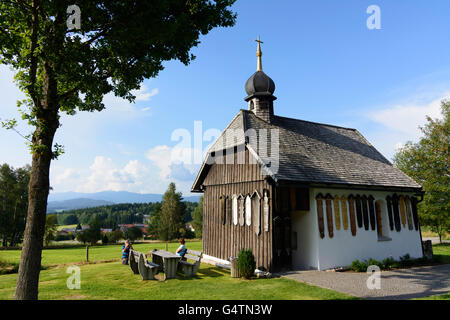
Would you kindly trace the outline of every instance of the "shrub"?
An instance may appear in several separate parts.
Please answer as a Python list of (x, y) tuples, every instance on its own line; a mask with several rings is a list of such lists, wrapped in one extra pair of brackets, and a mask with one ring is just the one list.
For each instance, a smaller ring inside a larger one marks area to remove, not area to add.
[(367, 271), (368, 266), (367, 262), (364, 261), (364, 262), (357, 259), (353, 261), (350, 267), (353, 271), (358, 272), (363, 272)]
[(255, 269), (256, 269), (256, 262), (251, 249), (242, 249), (239, 254), (238, 259), (238, 268), (241, 275), (243, 277), (247, 279), (251, 279), (253, 277)]
[(403, 266), (411, 266), (413, 262), (411, 259), (410, 255), (409, 254), (405, 254), (405, 255), (400, 257), (400, 265)]
[(377, 266), (381, 269), (383, 269), (383, 263), (374, 259), (370, 258), (367, 263), (368, 266), (373, 265)]
[(393, 258), (392, 256), (387, 258), (382, 261), (383, 267), (382, 269), (389, 269), (393, 267), (396, 263), (396, 262)]

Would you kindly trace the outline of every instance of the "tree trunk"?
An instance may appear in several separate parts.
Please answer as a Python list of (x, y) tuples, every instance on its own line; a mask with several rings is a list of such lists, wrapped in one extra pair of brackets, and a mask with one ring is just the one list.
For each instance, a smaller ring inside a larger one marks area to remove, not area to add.
[(34, 300), (38, 298), (38, 290), (39, 276), (41, 265), (41, 258), (46, 220), (47, 201), (49, 190), (49, 172), (53, 153), (52, 152), (53, 140), (56, 130), (59, 127), (57, 89), (56, 81), (51, 68), (48, 64), (44, 63), (43, 92), (44, 99), (41, 105), (35, 106), (37, 115), (37, 126), (33, 136), (32, 144), (34, 148), (32, 156), (32, 162), (28, 192), (28, 207), (25, 231), (17, 282), (16, 286), (15, 299), (20, 300)]
[(38, 288), (39, 276), (41, 265), (41, 256), (43, 245), (43, 240), (45, 228), (48, 191), (49, 193), (49, 172), (51, 156), (34, 153), (33, 156), (29, 188), (29, 195), (28, 199), (29, 203), (26, 225), (20, 264), (15, 295), (15, 299), (20, 300), (24, 299), (29, 300), (38, 298)]

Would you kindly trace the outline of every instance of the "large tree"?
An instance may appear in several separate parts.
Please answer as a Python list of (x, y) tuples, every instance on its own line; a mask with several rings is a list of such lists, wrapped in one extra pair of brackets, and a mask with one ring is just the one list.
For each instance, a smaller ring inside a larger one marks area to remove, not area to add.
[(157, 234), (159, 239), (166, 241), (174, 239), (178, 237), (183, 233), (184, 227), (185, 207), (182, 201), (182, 195), (180, 192), (176, 192), (176, 187), (174, 183), (170, 183), (170, 184), (166, 192), (164, 193), (161, 207), (161, 211), (158, 222), (157, 229)]
[[(215, 27), (232, 26), (236, 18), (229, 8), (236, 0), (160, 0), (156, 1), (142, 0), (129, 1), (121, 0), (78, 0), (75, 7), (73, 0), (1, 0), (0, 5), (0, 62), (15, 68), (17, 84), (28, 98), (18, 104), (23, 116), (34, 129), (30, 139), (32, 154), (32, 165), (29, 189), (27, 221), (15, 296), (16, 299), (37, 299), (43, 237), (45, 227), (47, 199), (49, 190), (49, 172), (51, 160), (57, 157), (62, 151), (61, 145), (53, 142), (56, 130), (61, 126), (59, 120), (61, 111), (73, 116), (76, 111), (100, 111), (106, 107), (102, 102), (104, 94), (111, 93), (134, 102), (132, 91), (138, 89), (143, 79), (155, 77), (163, 68), (163, 62), (176, 59), (187, 65), (194, 58), (190, 53), (190, 49), (198, 44), (200, 34), (206, 34)], [(16, 125), (15, 119), (3, 123), (10, 129)]]
[(438, 233), (441, 241), (444, 234), (450, 231), (450, 157), (449, 153), (450, 137), (450, 101), (443, 101), (441, 106), (443, 119), (433, 119), (427, 116), (427, 124), (421, 128), (424, 135), (418, 143), (409, 142), (394, 156), (394, 164), (403, 171), (422, 185), (425, 194), (423, 200), (419, 205), (419, 213), (421, 224), (430, 227), (432, 231)]

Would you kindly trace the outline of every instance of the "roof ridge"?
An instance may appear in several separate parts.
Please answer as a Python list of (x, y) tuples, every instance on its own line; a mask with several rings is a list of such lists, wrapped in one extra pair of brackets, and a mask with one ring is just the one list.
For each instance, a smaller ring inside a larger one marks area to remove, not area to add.
[[(273, 117), (280, 118), (297, 121), (305, 122), (313, 124), (326, 126), (343, 129), (355, 131), (358, 129), (346, 127), (340, 126), (324, 123), (315, 122), (301, 119), (299, 119), (288, 117), (276, 115), (273, 115)], [(252, 111), (244, 109), (240, 109), (240, 111), (243, 111), (248, 113), (252, 113)], [(261, 120), (265, 121), (262, 119), (261, 119)]]

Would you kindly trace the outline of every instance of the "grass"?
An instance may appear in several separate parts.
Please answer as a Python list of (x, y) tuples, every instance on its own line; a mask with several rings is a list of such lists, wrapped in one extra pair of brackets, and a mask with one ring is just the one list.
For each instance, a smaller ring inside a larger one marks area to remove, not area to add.
[[(65, 300), (82, 299), (95, 300), (99, 299), (144, 300), (166, 299), (181, 300), (190, 300), (194, 299), (205, 300), (218, 299), (249, 300), (270, 300), (274, 299), (289, 300), (357, 299), (348, 295), (283, 278), (243, 280), (230, 278), (230, 272), (207, 264), (202, 264), (197, 276), (187, 279), (180, 275), (175, 279), (164, 281), (143, 281), (139, 275), (134, 275), (128, 266), (122, 265), (120, 261), (122, 244), (91, 247), (89, 253), (91, 263), (85, 263), (85, 248), (44, 249), (42, 263), (44, 267), (40, 274), (39, 299), (52, 299)], [(17, 277), (16, 273), (0, 275), (0, 299), (13, 299)], [(81, 290), (68, 290), (66, 283), (70, 275), (66, 273), (67, 267), (73, 264), (80, 265), (81, 275)], [(0, 252), (0, 261), (11, 266), (17, 266), (20, 260), (20, 250), (5, 250)], [(165, 249), (165, 243), (143, 243), (134, 245), (135, 249), (146, 253), (154, 249)], [(194, 250), (201, 250), (202, 245), (200, 241), (187, 242), (187, 247)], [(177, 247), (178, 243), (169, 243), (169, 250), (173, 252)]]
[[(432, 231), (431, 230), (429, 227), (423, 226), (422, 225), (421, 230), (422, 237), (439, 237), (438, 234)], [(450, 240), (450, 233), (446, 233), (442, 238), (442, 240)]]
[[(176, 279), (172, 279), (165, 281), (143, 281), (139, 275), (134, 275), (128, 266), (125, 266), (118, 262), (87, 264), (80, 266), (81, 272), (81, 290), (69, 290), (65, 284), (69, 276), (64, 266), (41, 271), (39, 290), (39, 299), (63, 300), (68, 299), (109, 300), (114, 299), (127, 300), (131, 299), (146, 300), (190, 300), (194, 299), (205, 300), (217, 299), (248, 300), (271, 300), (275, 299), (288, 300), (355, 299), (351, 296), (305, 284), (293, 280), (282, 278), (244, 280), (231, 278), (229, 271), (208, 265), (202, 264), (197, 276), (190, 279), (185, 278), (181, 275)], [(13, 299), (17, 274), (0, 276), (0, 299)]]
[(439, 261), (440, 262), (446, 264), (450, 264), (450, 244), (448, 243), (444, 243), (442, 244), (437, 244), (433, 245), (433, 256), (436, 257)]
[(448, 294), (436, 295), (422, 298), (412, 299), (415, 300), (450, 300), (450, 293), (446, 293)]
[[(80, 263), (85, 262), (86, 254), (86, 247), (74, 247), (76, 248), (52, 249), (44, 249), (42, 255), (42, 266), (49, 267), (73, 263)], [(94, 246), (89, 248), (89, 261), (94, 262), (121, 260), (121, 248), (123, 244), (114, 244), (116, 245)], [(21, 250), (0, 250), (0, 260), (5, 263), (16, 264), (20, 262)], [(146, 253), (154, 249), (165, 249), (165, 243), (142, 243), (133, 245), (133, 248), (139, 251)], [(201, 241), (186, 242), (186, 246), (190, 249), (201, 251), (202, 245)], [(178, 243), (169, 243), (168, 250), (174, 252), (179, 245)]]
[(67, 228), (68, 229), (72, 228), (76, 228), (77, 224), (72, 224), (74, 225), (61, 225), (57, 227), (57, 230), (60, 231), (63, 229)]

